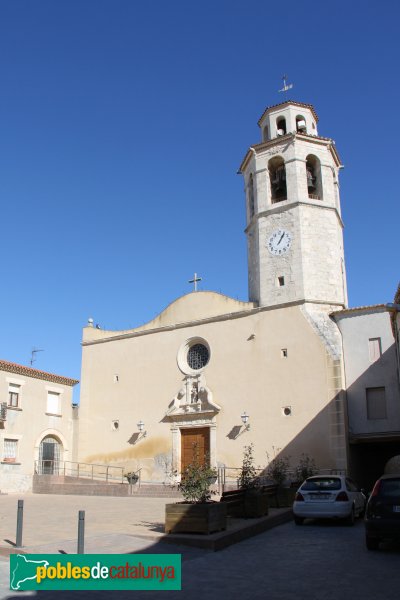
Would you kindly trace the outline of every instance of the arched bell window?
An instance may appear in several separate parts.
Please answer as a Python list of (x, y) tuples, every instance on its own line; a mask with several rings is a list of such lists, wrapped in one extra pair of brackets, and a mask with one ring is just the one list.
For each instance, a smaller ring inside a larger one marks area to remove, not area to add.
[(284, 135), (287, 133), (286, 124), (286, 119), (283, 117), (278, 117), (276, 122), (277, 126), (277, 135), (279, 136)]
[(269, 161), (268, 166), (270, 180), (271, 194), (271, 202), (274, 203), (282, 201), (287, 199), (286, 172), (285, 165), (284, 161), (282, 157), (274, 157)]
[(301, 115), (297, 115), (296, 118), (296, 131), (299, 133), (307, 133), (306, 121), (304, 117)]
[(254, 189), (254, 185), (253, 176), (254, 175), (250, 174), (248, 188), (249, 208), (249, 220), (250, 218), (251, 220), (254, 215), (255, 210)]
[(319, 159), (314, 155), (308, 155), (306, 158), (306, 171), (307, 183), (308, 197), (312, 199), (321, 200), (323, 199), (323, 194), (321, 174), (321, 167)]

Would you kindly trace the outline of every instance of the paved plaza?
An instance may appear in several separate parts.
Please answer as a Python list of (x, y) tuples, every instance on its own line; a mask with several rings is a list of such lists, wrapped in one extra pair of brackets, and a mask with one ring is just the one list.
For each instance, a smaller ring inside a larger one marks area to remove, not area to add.
[(183, 561), (182, 592), (36, 592), (14, 593), (9, 590), (9, 559), (3, 554), (12, 547), (10, 543), (15, 540), (16, 511), (18, 496), (0, 496), (0, 545), (3, 555), (0, 559), (0, 599), (15, 599), (27, 596), (40, 600), (82, 600), (89, 598), (96, 600), (142, 598), (185, 598), (210, 600), (224, 598), (280, 600), (335, 600), (374, 599), (397, 600), (400, 587), (400, 547), (386, 545), (378, 552), (368, 552), (364, 545), (364, 524), (359, 520), (354, 528), (340, 524), (311, 522), (297, 528), (292, 521), (217, 552), (167, 544), (162, 540), (163, 532), (165, 498), (104, 498), (94, 497), (25, 495), (24, 530), (24, 551), (42, 553), (75, 553), (78, 511), (86, 510), (85, 553), (180, 553)]

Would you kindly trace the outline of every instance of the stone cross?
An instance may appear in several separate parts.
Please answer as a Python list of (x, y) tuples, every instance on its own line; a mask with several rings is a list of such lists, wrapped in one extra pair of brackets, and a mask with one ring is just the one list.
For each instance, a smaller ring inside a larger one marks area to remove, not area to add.
[(197, 282), (202, 281), (202, 278), (198, 277), (197, 278), (197, 273), (194, 273), (194, 277), (193, 279), (188, 281), (190, 283), (194, 283), (194, 290), (196, 293), (197, 289)]

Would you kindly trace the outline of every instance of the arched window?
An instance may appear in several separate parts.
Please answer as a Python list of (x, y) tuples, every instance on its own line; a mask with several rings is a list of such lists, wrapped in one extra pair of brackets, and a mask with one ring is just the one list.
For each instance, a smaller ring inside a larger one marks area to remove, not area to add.
[(59, 474), (60, 464), (62, 457), (62, 445), (56, 437), (52, 436), (46, 436), (41, 442), (39, 448), (39, 453), (38, 470), (39, 474)]
[(323, 194), (321, 174), (321, 167), (319, 159), (313, 155), (308, 155), (306, 158), (306, 171), (307, 181), (308, 197), (313, 199), (322, 200), (323, 198)]
[(283, 158), (279, 157), (274, 157), (269, 161), (268, 165), (271, 188), (271, 199), (272, 203), (280, 202), (287, 199), (286, 173), (285, 166)]
[(267, 141), (269, 138), (268, 126), (266, 126), (268, 125), (264, 126), (263, 131), (263, 141)]
[(254, 175), (250, 174), (248, 187), (249, 207), (249, 218), (251, 219), (254, 215), (255, 210), (254, 189), (254, 185), (253, 176)]
[(297, 115), (296, 118), (296, 131), (299, 133), (307, 133), (306, 121), (304, 117), (301, 115)]
[(286, 119), (283, 117), (278, 117), (276, 122), (277, 124), (277, 135), (279, 136), (281, 135), (285, 135), (287, 131), (286, 126)]

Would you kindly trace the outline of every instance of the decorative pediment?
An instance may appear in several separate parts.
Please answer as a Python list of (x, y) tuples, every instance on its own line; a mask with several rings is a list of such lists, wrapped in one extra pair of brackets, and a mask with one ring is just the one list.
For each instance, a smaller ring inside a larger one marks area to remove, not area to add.
[(207, 421), (216, 415), (222, 408), (213, 401), (212, 393), (206, 384), (205, 378), (203, 374), (194, 376), (187, 375), (183, 381), (183, 385), (169, 405), (165, 416), (170, 420), (181, 420), (187, 418), (191, 420), (196, 419), (207, 419)]

